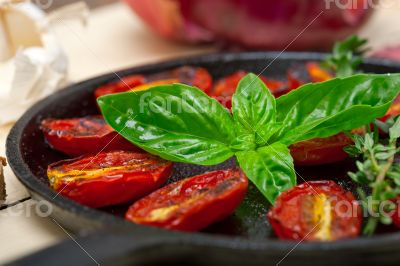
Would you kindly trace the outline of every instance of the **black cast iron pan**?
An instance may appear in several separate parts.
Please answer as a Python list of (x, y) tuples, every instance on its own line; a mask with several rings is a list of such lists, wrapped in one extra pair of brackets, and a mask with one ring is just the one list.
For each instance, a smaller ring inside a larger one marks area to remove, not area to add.
[[(46, 144), (38, 126), (42, 119), (51, 117), (56, 118), (76, 117), (99, 113), (93, 95), (94, 89), (103, 84), (114, 80), (118, 77), (114, 73), (105, 75), (73, 85), (41, 101), (28, 110), (14, 126), (7, 140), (7, 155), (10, 165), (17, 176), (30, 192), (33, 198), (50, 202), (52, 206), (52, 217), (64, 227), (81, 235), (91, 232), (92, 236), (80, 240), (90, 246), (103, 262), (133, 262), (141, 264), (164, 262), (187, 262), (187, 258), (195, 258), (199, 265), (228, 263), (235, 264), (250, 264), (274, 265), (291, 252), (281, 263), (300, 265), (312, 262), (334, 265), (350, 263), (357, 265), (379, 262), (397, 264), (400, 259), (400, 234), (386, 229), (374, 237), (340, 241), (329, 243), (299, 243), (288, 241), (281, 241), (275, 238), (265, 216), (269, 207), (255, 188), (251, 187), (244, 202), (231, 217), (198, 233), (182, 233), (166, 231), (133, 224), (120, 218), (128, 206), (122, 206), (96, 210), (78, 204), (66, 198), (59, 196), (49, 188), (46, 176), (47, 164), (66, 158), (63, 154), (54, 151)], [(120, 76), (137, 73), (150, 74), (185, 65), (200, 66), (207, 68), (216, 79), (241, 69), (258, 73), (270, 64), (263, 74), (270, 78), (285, 79), (287, 68), (302, 66), (305, 62), (322, 60), (324, 54), (308, 53), (249, 52), (217, 54), (181, 59), (124, 70), (116, 73)], [(346, 172), (354, 166), (350, 160), (337, 164), (319, 167), (295, 169), (304, 177), (311, 179), (332, 179), (349, 189), (354, 190), (354, 185), (346, 176)], [(232, 159), (220, 165), (212, 167), (205, 167), (176, 163), (172, 181), (204, 172), (213, 169), (230, 167), (236, 163)], [(400, 66), (390, 62), (369, 60), (363, 66), (364, 72), (385, 73), (400, 72)], [(73, 252), (75, 243), (66, 243), (33, 257), (40, 261), (45, 254), (50, 260), (52, 252)], [(59, 262), (70, 266), (64, 259)], [(71, 255), (67, 261), (77, 259)]]

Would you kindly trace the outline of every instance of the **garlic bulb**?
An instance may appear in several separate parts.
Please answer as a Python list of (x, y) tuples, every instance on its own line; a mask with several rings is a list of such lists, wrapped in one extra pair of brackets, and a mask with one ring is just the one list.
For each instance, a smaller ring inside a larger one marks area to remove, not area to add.
[(57, 90), (66, 82), (68, 63), (66, 55), (49, 29), (50, 20), (43, 11), (31, 3), (27, 2), (16, 4), (6, 4), (0, 5), (0, 125), (13, 122), (19, 118), (22, 113), (34, 103)]

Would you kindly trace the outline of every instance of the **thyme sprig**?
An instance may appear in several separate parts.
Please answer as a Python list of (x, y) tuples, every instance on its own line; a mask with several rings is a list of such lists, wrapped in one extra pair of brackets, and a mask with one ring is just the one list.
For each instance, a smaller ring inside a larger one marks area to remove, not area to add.
[(367, 196), (367, 190), (360, 187), (358, 191), (363, 208), (368, 214), (368, 219), (363, 230), (363, 234), (372, 236), (379, 222), (383, 224), (391, 224), (392, 220), (390, 214), (395, 210), (396, 206), (393, 200), (400, 195), (400, 165), (395, 164), (395, 155), (399, 153), (400, 149), (396, 144), (400, 136), (400, 120), (398, 117), (388, 129), (389, 139), (385, 141), (379, 139), (378, 127), (376, 125), (373, 133), (367, 126), (367, 133), (363, 136), (357, 135), (353, 135), (354, 145), (344, 148), (351, 156), (360, 158), (356, 163), (358, 171), (348, 173), (351, 179), (360, 184), (370, 188), (371, 194)]

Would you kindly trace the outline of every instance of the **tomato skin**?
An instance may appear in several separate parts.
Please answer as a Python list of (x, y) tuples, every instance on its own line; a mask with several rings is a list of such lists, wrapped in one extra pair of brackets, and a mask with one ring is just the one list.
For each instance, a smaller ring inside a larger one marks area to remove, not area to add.
[[(209, 93), (212, 86), (213, 79), (210, 74), (205, 68), (197, 67), (183, 66), (170, 71), (164, 72), (165, 78), (174, 78), (178, 79), (180, 83), (182, 83), (196, 87), (202, 90), (206, 93)], [(149, 78), (154, 80), (154, 76)]]
[[(208, 93), (212, 85), (212, 78), (209, 72), (205, 68), (197, 67), (183, 66), (171, 70), (149, 75), (132, 75), (122, 78), (122, 80), (106, 84), (96, 89), (94, 94), (96, 99), (101, 96), (109, 94), (125, 92), (132, 90), (140, 90), (148, 88), (148, 87), (162, 84), (181, 83), (197, 87), (207, 93)], [(145, 86), (147, 84), (150, 86)]]
[(287, 72), (287, 82), (288, 82), (287, 86), (288, 91), (294, 90), (305, 84), (298, 76), (296, 72), (290, 69)]
[(267, 217), (276, 235), (281, 239), (315, 241), (331, 241), (340, 239), (357, 237), (360, 234), (362, 221), (362, 212), (360, 206), (351, 192), (345, 190), (333, 181), (311, 181), (299, 185), (289, 190), (282, 193), (268, 213)]
[(333, 163), (341, 161), (347, 158), (348, 154), (342, 149), (349, 145), (354, 144), (350, 137), (343, 133), (338, 134), (327, 138), (317, 138), (301, 142), (294, 144), (289, 147), (294, 161), (295, 165), (303, 166), (318, 165)]
[(127, 203), (131, 202), (152, 192), (164, 184), (172, 173), (172, 162), (166, 161), (146, 153), (137, 153), (125, 151), (115, 151), (111, 152), (103, 152), (96, 155), (83, 156), (75, 159), (63, 160), (52, 164), (48, 166), (47, 173), (51, 188), (63, 195), (81, 204), (91, 207), (96, 208)]
[(396, 205), (396, 208), (391, 216), (392, 221), (395, 226), (399, 228), (400, 228), (400, 196), (398, 196), (398, 197), (392, 200)]
[(146, 83), (145, 76), (143, 75), (128, 75), (130, 76), (123, 77), (121, 80), (104, 85), (96, 89), (94, 94), (96, 99), (101, 96), (109, 94), (124, 92), (128, 91), (130, 89), (143, 84)]
[(101, 116), (86, 116), (88, 117), (65, 119), (46, 119), (42, 121), (40, 126), (49, 145), (54, 149), (72, 156), (78, 156), (90, 153), (96, 153), (102, 151), (120, 150), (141, 151), (141, 149), (132, 144), (121, 136), (109, 126)]
[(221, 220), (230, 215), (243, 199), (246, 193), (248, 185), (248, 180), (241, 170), (237, 169), (219, 170), (188, 178), (179, 181), (168, 185), (158, 190), (136, 202), (131, 206), (126, 214), (126, 219), (135, 223), (165, 228), (167, 229), (185, 231), (197, 231), (203, 229), (213, 223)]

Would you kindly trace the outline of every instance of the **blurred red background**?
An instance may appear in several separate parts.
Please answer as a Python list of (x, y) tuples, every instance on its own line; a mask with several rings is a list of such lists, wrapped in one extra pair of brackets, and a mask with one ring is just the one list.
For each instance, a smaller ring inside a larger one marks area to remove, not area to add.
[(330, 49), (335, 41), (342, 39), (353, 33), (366, 22), (370, 15), (372, 10), (365, 6), (363, 0), (339, 1), (335, 0), (219, 0), (125, 0), (136, 13), (157, 33), (169, 39), (193, 43), (204, 42), (216, 42), (226, 47), (237, 47), (251, 49), (282, 49), (296, 39), (288, 49), (292, 50), (321, 50)]

